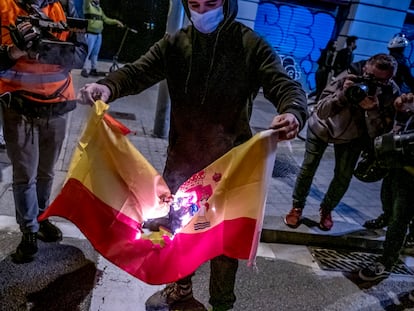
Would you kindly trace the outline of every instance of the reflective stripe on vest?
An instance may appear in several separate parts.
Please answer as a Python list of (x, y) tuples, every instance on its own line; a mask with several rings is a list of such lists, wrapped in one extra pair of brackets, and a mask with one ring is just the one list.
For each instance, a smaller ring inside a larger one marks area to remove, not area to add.
[[(0, 72), (0, 89), (1, 93), (8, 92), (22, 91), (39, 95), (35, 97), (35, 101), (46, 103), (53, 103), (62, 101), (75, 99), (75, 94), (72, 80), (70, 77), (70, 71), (64, 67), (56, 65), (42, 64), (35, 60), (22, 58), (11, 68)], [(29, 14), (19, 7), (14, 0), (0, 0), (0, 18), (2, 26), (8, 26), (15, 23), (17, 16), (24, 16)], [(54, 2), (41, 10), (55, 22), (62, 21), (66, 21), (65, 14), (61, 5), (59, 2)], [(12, 44), (8, 31), (3, 27), (1, 41), (2, 44)], [(69, 33), (65, 31), (60, 33), (54, 34), (58, 39), (65, 41)], [(55, 94), (57, 98), (49, 98)]]

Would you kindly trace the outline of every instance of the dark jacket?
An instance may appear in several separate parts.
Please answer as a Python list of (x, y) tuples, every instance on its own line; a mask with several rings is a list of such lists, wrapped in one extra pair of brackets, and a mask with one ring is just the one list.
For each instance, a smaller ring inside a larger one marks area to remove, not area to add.
[(414, 92), (414, 78), (411, 73), (411, 71), (408, 60), (404, 55), (403, 53), (396, 52), (390, 51), (390, 55), (394, 57), (397, 61), (398, 65), (397, 72), (394, 78), (394, 80), (400, 88), (401, 92), (404, 93)]
[(345, 70), (347, 70), (353, 61), (354, 55), (352, 50), (348, 47), (347, 47), (338, 51), (336, 56), (335, 59), (333, 67), (335, 76), (339, 74)]
[[(306, 97), (300, 84), (289, 78), (281, 64), (280, 58), (268, 44), (257, 34), (249, 28), (234, 20), (237, 13), (237, 0), (226, 0), (224, 6), (225, 19), (212, 34), (202, 34), (191, 25), (173, 34), (168, 34), (154, 45), (148, 52), (132, 64), (128, 64), (99, 82), (108, 86), (112, 92), (111, 100), (128, 95), (138, 93), (164, 79), (167, 80), (171, 101), (171, 118), (168, 155), (164, 176), (173, 193), (188, 178), (214, 161), (235, 146), (248, 140), (252, 135), (249, 124), (253, 100), (262, 86), (265, 97), (271, 101), (280, 113), (293, 112), (303, 128), (307, 116)], [(189, 17), (187, 1), (182, 1)]]

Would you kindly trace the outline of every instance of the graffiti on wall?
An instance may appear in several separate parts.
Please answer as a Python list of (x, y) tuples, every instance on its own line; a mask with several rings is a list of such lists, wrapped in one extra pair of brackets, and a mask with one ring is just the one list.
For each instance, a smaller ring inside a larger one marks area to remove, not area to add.
[(270, 1), (261, 1), (259, 4), (254, 28), (259, 34), (265, 38), (278, 53), (282, 59), (283, 64), (286, 70), (291, 77), (299, 81), (307, 91), (315, 89), (315, 72), (317, 68), (317, 62), (321, 51), (332, 37), (335, 25), (335, 17), (332, 12), (288, 4)]

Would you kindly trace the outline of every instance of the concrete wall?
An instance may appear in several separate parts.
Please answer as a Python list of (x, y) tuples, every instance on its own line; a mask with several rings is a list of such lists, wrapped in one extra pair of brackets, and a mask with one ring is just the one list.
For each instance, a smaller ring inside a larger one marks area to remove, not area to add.
[(244, 0), (239, 0), (238, 5), (239, 8), (238, 13), (237, 20), (244, 24), (253, 29), (254, 27), (258, 5), (259, 0), (250, 0), (252, 1)]
[(355, 51), (355, 60), (364, 59), (374, 54), (382, 52), (388, 53), (386, 46), (389, 40), (397, 33), (401, 31), (406, 15), (407, 10), (410, 4), (410, 0), (354, 0), (351, 5), (350, 12), (346, 20), (338, 38), (339, 48), (345, 45), (346, 36), (350, 35), (354, 35), (358, 36), (357, 47)]

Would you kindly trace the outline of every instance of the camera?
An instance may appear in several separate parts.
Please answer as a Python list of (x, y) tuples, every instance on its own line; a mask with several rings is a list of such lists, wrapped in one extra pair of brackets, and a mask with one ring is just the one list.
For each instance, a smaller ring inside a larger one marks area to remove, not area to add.
[[(26, 16), (18, 16), (14, 25), (8, 27), (12, 41), (20, 50), (27, 50), (30, 58), (39, 60), (42, 63), (64, 65), (69, 65), (73, 62), (75, 47), (73, 43), (59, 40), (52, 33), (60, 33), (64, 31), (79, 32), (85, 32), (88, 24), (87, 19), (69, 18), (65, 21), (54, 22), (54, 21), (34, 15), (30, 15)], [(35, 35), (32, 46), (27, 49), (27, 43), (24, 38), (15, 25), (18, 25), (24, 22), (29, 22), (32, 27), (32, 31)]]
[[(60, 33), (64, 31), (79, 32), (86, 32), (86, 30), (89, 22), (85, 19), (73, 18), (67, 18), (66, 22), (64, 21), (55, 22), (49, 19), (41, 18), (34, 15), (30, 15), (26, 16), (18, 16), (14, 25), (18, 25), (23, 22), (29, 22), (32, 26), (32, 32), (36, 34), (34, 40), (34, 47), (31, 49), (37, 49), (35, 48), (43, 43), (50, 44), (59, 44), (67, 46), (67, 42), (59, 41), (52, 33)], [(18, 30), (16, 26), (11, 25), (9, 28), (11, 37), (13, 41), (13, 43), (21, 49), (25, 49), (25, 44), (24, 39)]]
[[(395, 156), (399, 157), (405, 161), (402, 162), (414, 162), (414, 130), (398, 133), (388, 133), (378, 137), (374, 141), (374, 148), (378, 159), (382, 159), (386, 158), (390, 156)], [(395, 161), (395, 159), (392, 160)]]
[(359, 76), (356, 80), (354, 80), (355, 84), (346, 89), (345, 96), (349, 102), (357, 104), (362, 101), (365, 97), (370, 96), (374, 96), (377, 92), (377, 90), (380, 85), (375, 78), (371, 77), (365, 77)]

